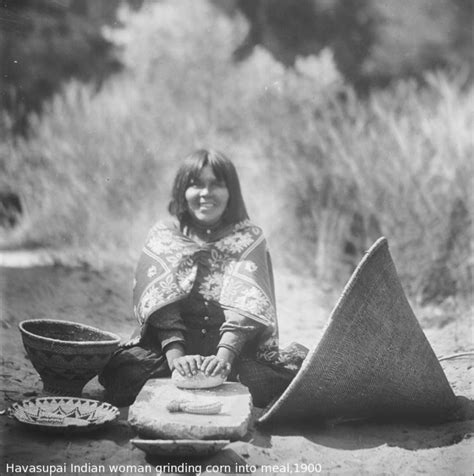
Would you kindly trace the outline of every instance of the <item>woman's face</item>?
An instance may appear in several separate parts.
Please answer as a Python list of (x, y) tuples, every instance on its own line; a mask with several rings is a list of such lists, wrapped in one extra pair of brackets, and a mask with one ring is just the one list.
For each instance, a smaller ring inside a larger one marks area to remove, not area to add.
[(222, 216), (227, 206), (229, 198), (229, 192), (224, 181), (218, 180), (214, 174), (211, 166), (206, 165), (201, 171), (198, 177), (194, 179), (186, 190), (185, 195), (189, 211), (194, 218), (205, 225), (212, 225), (218, 222)]

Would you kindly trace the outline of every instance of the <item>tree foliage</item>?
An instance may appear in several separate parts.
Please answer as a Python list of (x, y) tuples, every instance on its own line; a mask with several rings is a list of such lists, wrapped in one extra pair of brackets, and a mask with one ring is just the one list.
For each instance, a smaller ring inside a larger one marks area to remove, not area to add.
[(115, 22), (116, 12), (122, 0), (108, 0), (104, 3), (93, 0), (2, 0), (0, 14), (0, 68), (2, 72), (0, 80), (1, 107), (10, 112), (15, 119), (14, 128), (18, 131), (24, 131), (28, 113), (40, 111), (43, 102), (59, 89), (64, 82), (73, 78), (85, 81), (93, 81), (97, 87), (112, 73), (120, 70), (121, 65), (114, 45), (103, 36), (102, 29), (103, 24)]
[[(438, 67), (459, 67), (466, 64), (472, 67), (473, 58), (472, 37), (473, 2), (469, 0), (249, 0), (230, 0), (224, 3), (228, 13), (239, 11), (246, 17), (250, 25), (248, 35), (234, 53), (236, 59), (242, 60), (249, 56), (256, 45), (263, 46), (278, 60), (287, 65), (293, 65), (297, 57), (317, 54), (324, 48), (330, 48), (333, 52), (338, 68), (348, 80), (357, 86), (364, 87), (376, 84), (385, 84), (391, 79), (409, 76), (422, 76), (427, 69)], [(216, 0), (214, 4), (222, 6), (220, 1)]]
[[(249, 25), (247, 37), (235, 48), (233, 58), (239, 62), (248, 58), (256, 45), (262, 46), (285, 66), (294, 66), (297, 57), (315, 55), (328, 48), (332, 51), (339, 70), (348, 81), (358, 86), (385, 83), (393, 78), (410, 75), (420, 75), (431, 67), (473, 65), (472, 33), (473, 1), (467, 0), (330, 0), (214, 0), (214, 4), (234, 17), (239, 13), (245, 17)], [(104, 24), (117, 25), (117, 10), (123, 3), (139, 10), (144, 0), (0, 0), (0, 108), (9, 112), (14, 119), (14, 130), (24, 133), (28, 114), (40, 111), (44, 100), (50, 98), (70, 78), (92, 83), (98, 88), (108, 76), (122, 68), (116, 46), (103, 35)]]

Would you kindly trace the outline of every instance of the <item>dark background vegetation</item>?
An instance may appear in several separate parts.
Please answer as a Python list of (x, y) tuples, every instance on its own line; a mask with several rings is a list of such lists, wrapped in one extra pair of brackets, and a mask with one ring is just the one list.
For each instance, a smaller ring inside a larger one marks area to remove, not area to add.
[[(318, 54), (325, 46), (332, 49), (337, 66), (347, 80), (365, 91), (371, 86), (385, 84), (396, 78), (411, 76), (420, 78), (425, 70), (437, 67), (460, 67), (473, 64), (473, 2), (468, 0), (244, 0), (214, 0), (214, 4), (230, 15), (243, 14), (249, 23), (249, 32), (233, 53), (234, 61), (244, 61), (252, 52), (256, 45), (261, 45), (285, 66), (293, 66), (297, 57)], [(2, 0), (0, 16), (0, 66), (2, 73), (0, 85), (2, 107), (11, 112), (18, 121), (19, 130), (24, 132), (26, 115), (31, 111), (39, 111), (42, 103), (58, 90), (64, 82), (72, 78), (89, 81), (100, 87), (108, 76), (119, 71), (122, 67), (116, 46), (103, 36), (102, 25), (118, 25), (117, 9), (125, 3), (135, 9), (142, 7), (143, 0)]]

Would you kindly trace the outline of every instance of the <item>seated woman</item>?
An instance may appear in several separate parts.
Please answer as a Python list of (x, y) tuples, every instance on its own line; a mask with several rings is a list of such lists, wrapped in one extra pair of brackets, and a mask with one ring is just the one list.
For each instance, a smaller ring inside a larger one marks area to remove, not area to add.
[(232, 162), (221, 153), (211, 150), (198, 150), (186, 158), (178, 171), (174, 182), (169, 210), (175, 221), (157, 223), (150, 231), (137, 267), (134, 291), (134, 313), (140, 324), (133, 338), (117, 351), (99, 377), (100, 383), (105, 387), (107, 400), (118, 406), (131, 405), (148, 378), (169, 377), (173, 369), (185, 376), (191, 376), (200, 370), (209, 375), (223, 374), (233, 380), (237, 379), (249, 388), (255, 405), (263, 407), (283, 392), (295, 374), (305, 354), (279, 352), (278, 332), (271, 261), (261, 229), (249, 221), (236, 170)]

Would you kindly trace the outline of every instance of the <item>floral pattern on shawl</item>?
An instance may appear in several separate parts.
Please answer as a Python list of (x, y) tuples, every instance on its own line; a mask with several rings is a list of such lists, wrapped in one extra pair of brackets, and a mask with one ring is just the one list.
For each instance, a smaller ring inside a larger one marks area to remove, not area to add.
[(199, 285), (198, 291), (205, 299), (218, 302), (223, 309), (232, 309), (266, 326), (260, 335), (258, 356), (266, 360), (270, 360), (265, 356), (271, 356), (271, 360), (275, 362), (274, 351), (278, 352), (278, 332), (272, 274), (266, 242), (260, 228), (246, 220), (228, 228), (215, 242), (199, 243), (184, 235), (177, 227), (158, 222), (150, 231), (137, 267), (134, 294), (134, 312), (142, 328), (143, 333), (149, 316), (166, 305), (182, 300), (189, 295), (194, 286), (199, 262), (205, 261), (210, 273)]

